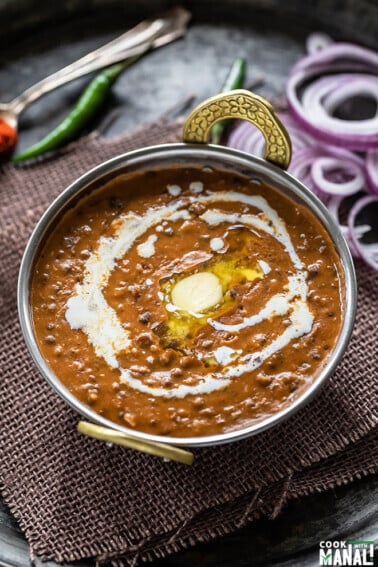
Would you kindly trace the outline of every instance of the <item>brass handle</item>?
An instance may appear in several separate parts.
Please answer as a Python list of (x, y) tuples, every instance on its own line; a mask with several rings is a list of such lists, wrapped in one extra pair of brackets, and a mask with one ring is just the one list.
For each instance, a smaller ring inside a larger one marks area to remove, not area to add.
[(190, 143), (207, 143), (210, 131), (214, 124), (224, 119), (245, 119), (259, 128), (263, 135), (266, 142), (264, 158), (284, 169), (288, 168), (291, 157), (291, 144), (289, 135), (285, 127), (275, 113), (271, 104), (263, 98), (249, 91), (241, 89), (215, 95), (197, 106), (188, 117), (183, 130), (183, 141)]
[(151, 441), (147, 441), (136, 438), (106, 427), (100, 426), (84, 421), (80, 421), (77, 426), (78, 431), (83, 434), (100, 440), (131, 448), (143, 452), (171, 460), (180, 462), (191, 466), (194, 459), (193, 454), (180, 448)]

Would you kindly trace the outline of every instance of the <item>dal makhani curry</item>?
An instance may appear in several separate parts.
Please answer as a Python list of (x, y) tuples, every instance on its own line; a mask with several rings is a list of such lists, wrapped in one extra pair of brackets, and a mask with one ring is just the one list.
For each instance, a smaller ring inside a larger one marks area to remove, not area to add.
[(289, 405), (311, 385), (325, 365), (339, 336), (344, 309), (343, 274), (338, 255), (325, 229), (308, 209), (261, 182), (230, 171), (195, 167), (174, 166), (124, 174), (82, 199), (58, 222), (45, 241), (36, 261), (31, 287), (31, 305), (35, 331), (40, 351), (60, 381), (81, 401), (106, 418), (139, 431), (176, 437), (201, 436), (240, 429), (274, 414)]

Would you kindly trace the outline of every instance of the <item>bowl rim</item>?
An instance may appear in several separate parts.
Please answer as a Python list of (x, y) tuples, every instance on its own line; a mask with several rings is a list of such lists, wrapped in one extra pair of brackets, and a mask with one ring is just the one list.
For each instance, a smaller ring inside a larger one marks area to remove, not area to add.
[[(49, 384), (65, 402), (83, 416), (93, 422), (116, 430), (135, 438), (172, 445), (194, 447), (216, 445), (244, 439), (281, 423), (311, 401), (331, 376), (342, 357), (348, 345), (354, 325), (357, 300), (357, 285), (353, 261), (347, 244), (336, 222), (321, 201), (301, 182), (287, 172), (261, 158), (230, 148), (221, 146), (180, 143), (171, 143), (151, 146), (118, 155), (89, 170), (66, 187), (49, 206), (38, 221), (27, 243), (20, 266), (17, 291), (18, 312), (22, 333), (28, 349), (39, 371)], [(64, 211), (71, 201), (88, 192), (104, 177), (110, 174), (115, 177), (122, 174), (129, 167), (140, 166), (145, 160), (160, 162), (168, 159), (172, 165), (200, 165), (200, 161), (205, 157), (225, 161), (225, 170), (231, 164), (248, 171), (256, 176), (264, 176), (275, 187), (289, 188), (311, 211), (321, 223), (330, 236), (339, 255), (344, 274), (344, 315), (338, 340), (327, 362), (312, 384), (291, 404), (261, 421), (257, 421), (246, 427), (218, 434), (187, 437), (178, 437), (155, 435), (129, 428), (111, 421), (97, 413), (74, 396), (61, 382), (46, 362), (39, 350), (34, 334), (29, 299), (30, 282), (34, 260), (45, 235), (57, 217)]]

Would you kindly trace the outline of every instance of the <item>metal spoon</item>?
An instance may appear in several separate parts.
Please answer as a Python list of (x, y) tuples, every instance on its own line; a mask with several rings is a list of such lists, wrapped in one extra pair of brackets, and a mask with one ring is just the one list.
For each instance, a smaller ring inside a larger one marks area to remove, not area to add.
[(29, 88), (8, 103), (0, 103), (0, 117), (17, 130), (18, 119), (25, 107), (49, 92), (65, 84), (92, 72), (103, 68), (115, 63), (127, 60), (134, 61), (148, 51), (162, 46), (182, 37), (185, 33), (190, 14), (187, 10), (179, 7), (170, 10), (157, 19), (151, 20), (145, 20), (124, 34), (47, 77)]

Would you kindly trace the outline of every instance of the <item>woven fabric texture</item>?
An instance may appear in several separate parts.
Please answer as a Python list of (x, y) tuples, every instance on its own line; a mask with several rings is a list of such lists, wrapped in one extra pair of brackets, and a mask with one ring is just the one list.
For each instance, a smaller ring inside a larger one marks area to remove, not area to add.
[(357, 267), (359, 291), (357, 321), (350, 346), (335, 374), (314, 401), (283, 424), (253, 438), (223, 446), (194, 450), (196, 460), (190, 468), (83, 437), (75, 430), (79, 416), (56, 395), (36, 370), (22, 338), (17, 316), (16, 291), (19, 263), (27, 240), (36, 222), (49, 203), (72, 181), (90, 168), (111, 157), (129, 150), (157, 143), (179, 141), (182, 123), (153, 123), (131, 135), (108, 141), (93, 135), (72, 145), (52, 158), (21, 169), (6, 164), (0, 171), (0, 284), (0, 370), (0, 486), (4, 497), (25, 533), (33, 555), (64, 562), (94, 556), (99, 564), (134, 565), (141, 560), (150, 560), (232, 531), (263, 514), (276, 515), (289, 500), (351, 481), (378, 470), (377, 415), (378, 349), (377, 274), (358, 263)]

